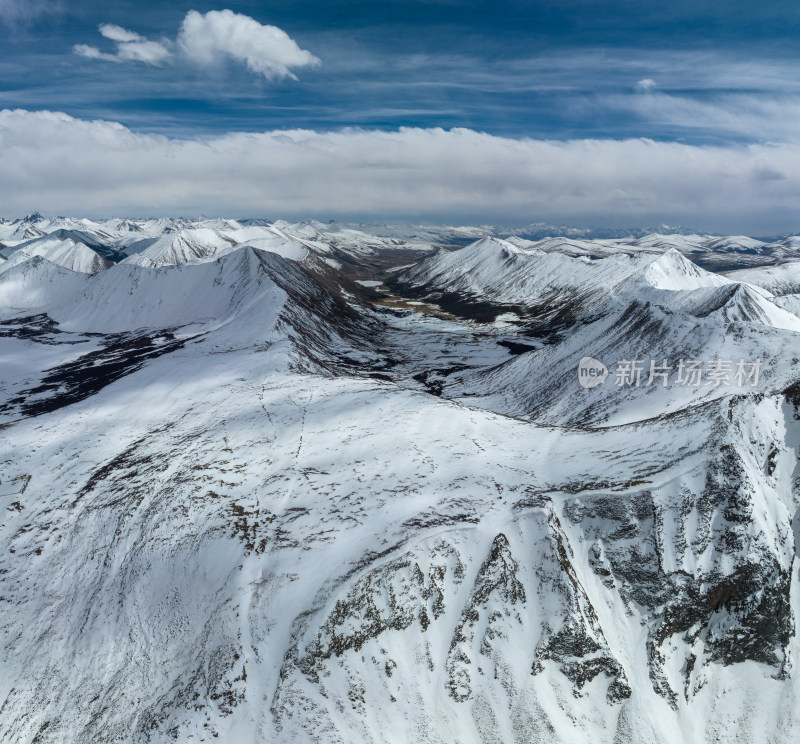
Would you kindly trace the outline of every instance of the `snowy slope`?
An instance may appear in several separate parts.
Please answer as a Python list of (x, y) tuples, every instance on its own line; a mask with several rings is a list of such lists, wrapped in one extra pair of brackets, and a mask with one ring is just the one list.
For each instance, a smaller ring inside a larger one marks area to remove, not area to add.
[(750, 283), (766, 290), (777, 296), (800, 293), (800, 261), (791, 261), (771, 266), (753, 269), (746, 269), (727, 273), (728, 278), (737, 281)]
[[(668, 311), (650, 303), (632, 303), (588, 325), (581, 326), (562, 340), (519, 356), (491, 370), (454, 374), (442, 394), (497, 411), (542, 422), (586, 426), (612, 426), (669, 414), (733, 394), (760, 392), (776, 395), (792, 384), (800, 357), (800, 327), (795, 316), (783, 311), (791, 328), (776, 327), (729, 313), (695, 314)], [(698, 359), (704, 371), (716, 359), (729, 361), (730, 373), (725, 384), (717, 386), (704, 379), (697, 384), (680, 384), (677, 379), (679, 363)], [(580, 388), (578, 378), (579, 362), (587, 356), (606, 364), (610, 377), (603, 386), (588, 390)], [(761, 371), (758, 385), (735, 386), (732, 379), (740, 359), (749, 364), (760, 359)], [(616, 374), (622, 360), (638, 360), (641, 373), (637, 382), (617, 381)], [(651, 362), (655, 368), (668, 367), (670, 384), (664, 387), (662, 377), (650, 378)]]
[(391, 224), (354, 224), (330, 222), (326, 223), (314, 220), (297, 223), (278, 221), (273, 226), (315, 244), (333, 246), (341, 250), (357, 255), (372, 255), (377, 250), (391, 248), (418, 251), (430, 251), (434, 247), (456, 243), (470, 242), (485, 233), (483, 229), (474, 227), (426, 226)]
[(630, 285), (637, 284), (635, 291), (640, 291), (645, 288), (652, 288), (657, 290), (678, 291), (687, 291), (709, 287), (721, 287), (731, 282), (722, 277), (698, 267), (674, 248), (670, 248), (663, 255), (648, 260), (641, 270), (627, 280), (628, 290), (633, 289)]
[(147, 267), (154, 267), (172, 265), (181, 265), (211, 260), (234, 248), (236, 244), (216, 230), (209, 228), (196, 228), (169, 233), (155, 240), (145, 240), (127, 245), (128, 257), (123, 262)]
[(528, 316), (549, 319), (555, 314), (572, 313), (605, 297), (619, 283), (659, 256), (652, 253), (625, 253), (620, 251), (601, 258), (571, 255), (558, 251), (548, 252), (533, 248), (520, 248), (510, 242), (487, 237), (459, 251), (441, 252), (396, 275), (390, 284), (422, 296), (455, 296), (462, 305), (490, 305), (495, 307), (495, 316), (509, 309)]
[(774, 298), (774, 304), (775, 304), (791, 313), (800, 317), (800, 294), (789, 294)]
[[(294, 261), (301, 261), (309, 255), (309, 246), (293, 237), (277, 227), (273, 226), (258, 226), (240, 227), (226, 234), (238, 244), (251, 246), (266, 251), (272, 252)], [(331, 249), (324, 243), (312, 245), (312, 249), (320, 253), (327, 253)]]
[[(663, 377), (650, 375), (650, 368), (669, 367), (674, 379), (680, 361), (699, 360), (706, 369), (713, 360), (728, 360), (733, 378), (738, 362), (759, 360), (764, 370), (755, 389), (776, 395), (792, 383), (800, 347), (800, 317), (779, 306), (755, 288), (700, 269), (673, 248), (620, 281), (575, 319), (580, 321), (549, 344), (487, 370), (469, 370), (452, 376), (443, 393), (493, 410), (550, 424), (616, 425), (667, 414), (742, 391), (739, 387), (711, 384), (665, 386)], [(577, 369), (584, 356), (603, 361), (612, 374), (606, 385), (585, 391), (578, 384)], [(638, 360), (641, 367), (641, 384), (615, 384), (615, 365), (622, 360)]]
[(126, 242), (124, 248), (129, 255), (123, 262), (140, 266), (153, 267), (175, 265), (183, 265), (212, 261), (244, 245), (275, 253), (289, 259), (299, 261), (307, 255), (308, 251), (303, 245), (278, 229), (267, 227), (241, 227), (237, 225), (224, 231), (213, 227), (206, 227), (180, 230), (166, 234), (160, 238)]
[(89, 277), (86, 273), (72, 271), (39, 256), (32, 256), (16, 261), (12, 258), (0, 267), (0, 317), (24, 315), (33, 309), (48, 308), (58, 303), (62, 297), (67, 297), (82, 289), (87, 283)]
[[(540, 428), (367, 382), (287, 375), (276, 370), (273, 352), (211, 355), (198, 376), (201, 345), (161, 359), (92, 401), (13, 428), (19, 470), (38, 474), (3, 527), (14, 558), (1, 582), (16, 600), (2, 620), (18, 651), (6, 662), (4, 732), (18, 740), (88, 741), (99, 736), (136, 740), (201, 737), (206, 729), (223, 739), (266, 738), (276, 741), (487, 741), (510, 733), (556, 741), (710, 741), (724, 728), (729, 741), (756, 741), (764, 729), (791, 741), (797, 697), (781, 670), (797, 646), (781, 620), (767, 637), (757, 630), (761, 615), (784, 617), (789, 599), (792, 558), (791, 513), (778, 486), (790, 473), (783, 411), (778, 401), (738, 410), (733, 417), (749, 436), (729, 429), (727, 405), (652, 427), (600, 436)], [(763, 481), (759, 465), (777, 447), (772, 480)], [(736, 501), (715, 485), (720, 473), (738, 487)], [(22, 580), (31, 561), (37, 566), (35, 584)], [(383, 439), (387, 419), (393, 422), (391, 445)], [(744, 701), (753, 706), (749, 716), (735, 717)], [(53, 484), (75, 481), (67, 493)]]
[(95, 274), (108, 268), (113, 264), (99, 255), (85, 243), (68, 238), (62, 238), (54, 236), (46, 236), (23, 243), (9, 254), (9, 260), (2, 266), (6, 269), (36, 256), (40, 257), (71, 270), (88, 274)]
[[(623, 295), (635, 299), (647, 299), (655, 289), (660, 304), (674, 300), (662, 291), (685, 291), (731, 286), (736, 272), (727, 278), (697, 266), (673, 246), (660, 253), (629, 248), (624, 245), (606, 243), (591, 256), (577, 252), (571, 240), (569, 246), (553, 239), (525, 245), (519, 239), (512, 242), (487, 237), (459, 251), (441, 252), (399, 273), (392, 281), (393, 285), (434, 300), (444, 297), (445, 305), (451, 297), (468, 310), (470, 304), (494, 306), (496, 315), (508, 309), (530, 318), (551, 318), (554, 312), (573, 316), (597, 311), (611, 296)], [(754, 286), (753, 292), (769, 297), (771, 293)], [(762, 306), (762, 312), (775, 312)]]
[(700, 250), (711, 240), (715, 240), (715, 238), (704, 235), (693, 234), (689, 235), (663, 234), (655, 233), (641, 237), (631, 242), (636, 246), (651, 249), (676, 249), (682, 252), (688, 252)]

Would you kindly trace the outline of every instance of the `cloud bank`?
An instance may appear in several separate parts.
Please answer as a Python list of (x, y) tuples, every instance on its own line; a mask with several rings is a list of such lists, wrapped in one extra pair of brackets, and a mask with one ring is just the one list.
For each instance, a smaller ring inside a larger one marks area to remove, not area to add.
[(286, 78), (298, 79), (290, 69), (318, 65), (321, 61), (308, 51), (304, 50), (280, 28), (261, 24), (252, 18), (229, 10), (211, 11), (203, 14), (191, 9), (184, 19), (175, 43), (165, 39), (159, 42), (152, 41), (137, 33), (113, 24), (100, 24), (99, 29), (102, 36), (116, 44), (116, 53), (104, 52), (94, 46), (79, 43), (73, 47), (73, 53), (86, 58), (116, 62), (137, 61), (159, 67), (174, 56), (173, 49), (191, 63), (205, 67), (219, 66), (230, 60), (244, 64), (248, 69), (269, 79)]
[(505, 138), (465, 129), (452, 130), (408, 128), (390, 131), (348, 129), (325, 133), (306, 130), (235, 133), (202, 140), (184, 140), (134, 132), (115, 122), (77, 120), (63, 113), (2, 110), (0, 118), (0, 201), (7, 216), (39, 210), (93, 215), (208, 214), (292, 217), (522, 223), (540, 219), (608, 225), (652, 224), (665, 220), (723, 232), (800, 230), (800, 145), (693, 146), (640, 139), (555, 141)]

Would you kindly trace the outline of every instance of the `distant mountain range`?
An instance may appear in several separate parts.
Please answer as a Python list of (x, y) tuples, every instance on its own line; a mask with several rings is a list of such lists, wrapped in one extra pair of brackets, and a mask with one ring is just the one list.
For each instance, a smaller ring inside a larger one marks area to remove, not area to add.
[(0, 256), (7, 257), (16, 249), (44, 250), (41, 239), (79, 242), (113, 263), (140, 253), (143, 262), (179, 262), (181, 254), (198, 258), (215, 256), (224, 248), (259, 240), (290, 240), (315, 243), (319, 247), (331, 246), (360, 252), (392, 246), (414, 249), (456, 248), (488, 236), (539, 243), (542, 249), (592, 253), (619, 245), (666, 250), (672, 246), (701, 263), (710, 261), (718, 268), (723, 264), (759, 265), (792, 256), (800, 245), (800, 235), (761, 240), (746, 236), (719, 236), (700, 234), (682, 228), (663, 225), (656, 229), (600, 230), (534, 223), (524, 227), (472, 226), (421, 226), (398, 224), (365, 224), (307, 221), (292, 223), (259, 219), (242, 220), (197, 218), (112, 219), (101, 221), (64, 217), (50, 218), (34, 213), (23, 218), (0, 221)]

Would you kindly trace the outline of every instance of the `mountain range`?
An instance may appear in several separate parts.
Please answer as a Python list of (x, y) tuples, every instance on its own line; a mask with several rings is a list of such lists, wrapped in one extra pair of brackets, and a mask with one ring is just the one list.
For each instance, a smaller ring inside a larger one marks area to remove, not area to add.
[(460, 742), (635, 743), (794, 742), (800, 734), (800, 577), (800, 239), (655, 233), (600, 238), (481, 228), (212, 219), (51, 219), (33, 216), (0, 222), (0, 631), (0, 740), (12, 742)]

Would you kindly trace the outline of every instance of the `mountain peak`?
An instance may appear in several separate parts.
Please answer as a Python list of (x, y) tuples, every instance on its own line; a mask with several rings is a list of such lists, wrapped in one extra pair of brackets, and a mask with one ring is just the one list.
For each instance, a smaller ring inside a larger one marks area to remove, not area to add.
[(701, 268), (687, 258), (675, 247), (671, 247), (644, 267), (639, 274), (641, 279), (655, 289), (668, 290), (683, 290), (709, 286), (720, 286), (730, 281)]

